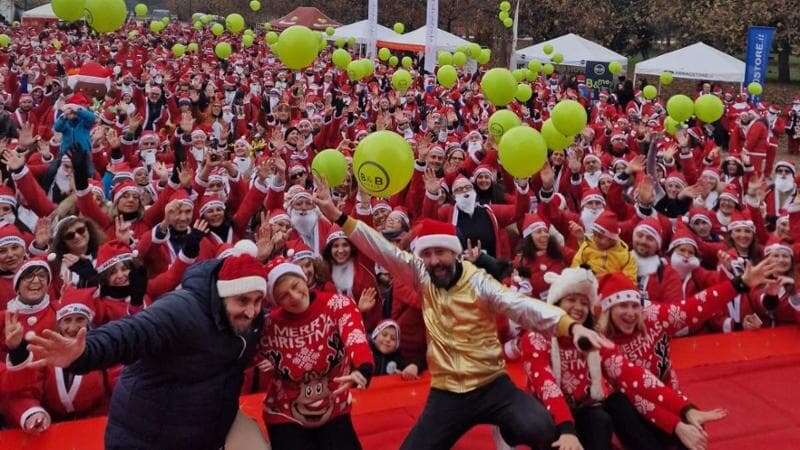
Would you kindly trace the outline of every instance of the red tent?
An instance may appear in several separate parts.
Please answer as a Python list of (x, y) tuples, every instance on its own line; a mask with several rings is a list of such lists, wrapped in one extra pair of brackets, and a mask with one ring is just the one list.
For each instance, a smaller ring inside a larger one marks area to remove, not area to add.
[(313, 7), (299, 7), (286, 15), (270, 22), (271, 26), (277, 30), (282, 30), (294, 25), (302, 25), (314, 30), (322, 31), (329, 27), (337, 27), (342, 24), (328, 17), (318, 9)]

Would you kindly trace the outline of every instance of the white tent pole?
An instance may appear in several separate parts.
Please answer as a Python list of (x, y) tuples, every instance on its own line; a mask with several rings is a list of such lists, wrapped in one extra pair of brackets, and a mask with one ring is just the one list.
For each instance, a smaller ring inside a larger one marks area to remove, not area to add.
[(425, 71), (430, 74), (434, 73), (436, 62), (437, 49), (436, 46), (436, 36), (438, 28), (438, 0), (427, 0), (426, 29), (425, 58)]
[(378, 12), (378, 0), (369, 0), (368, 7), (368, 26), (367, 49), (367, 54), (370, 59), (375, 59), (377, 50), (376, 49), (376, 36)]
[(509, 59), (509, 69), (514, 71), (516, 63), (516, 55), (515, 55), (517, 47), (518, 31), (518, 25), (519, 9), (521, 0), (517, 0), (514, 16), (513, 32), (512, 45), (510, 54)]

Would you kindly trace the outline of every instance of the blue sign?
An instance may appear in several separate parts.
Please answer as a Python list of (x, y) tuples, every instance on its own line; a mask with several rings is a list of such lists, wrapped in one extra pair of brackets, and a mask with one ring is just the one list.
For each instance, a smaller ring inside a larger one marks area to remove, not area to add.
[(763, 87), (766, 82), (768, 64), (771, 51), (773, 38), (775, 33), (775, 28), (771, 27), (752, 26), (748, 28), (747, 41), (746, 68), (744, 83), (745, 86), (754, 81), (760, 83)]

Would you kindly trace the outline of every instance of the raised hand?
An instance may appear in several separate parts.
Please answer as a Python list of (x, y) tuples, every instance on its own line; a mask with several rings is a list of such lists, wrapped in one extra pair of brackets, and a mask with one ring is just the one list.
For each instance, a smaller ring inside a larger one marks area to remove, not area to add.
[(774, 278), (775, 273), (779, 270), (778, 265), (778, 261), (772, 253), (754, 266), (748, 262), (746, 263), (744, 271), (741, 277), (745, 284), (752, 289), (760, 286), (766, 283), (769, 279)]
[(128, 117), (128, 127), (131, 132), (135, 132), (143, 122), (143, 118), (141, 114), (142, 113), (136, 113)]
[(190, 188), (195, 177), (194, 170), (185, 163), (182, 163), (178, 170), (178, 175), (181, 187), (186, 188)]
[(471, 239), (467, 239), (467, 249), (464, 250), (463, 254), (463, 258), (473, 263), (475, 263), (479, 257), (481, 253), (481, 243), (479, 239), (474, 247), (472, 244)]
[(629, 162), (626, 170), (629, 174), (633, 174), (641, 172), (644, 170), (646, 162), (646, 155), (638, 155)]
[(182, 113), (179, 123), (179, 127), (184, 134), (189, 133), (193, 130), (194, 125), (195, 121), (191, 113), (191, 112), (186, 111)]
[(427, 167), (423, 175), (423, 180), (426, 191), (432, 195), (438, 195), (440, 191), (441, 187), (441, 181), (436, 175), (435, 170), (431, 167)]
[(122, 145), (118, 135), (117, 131), (113, 128), (109, 128), (105, 134), (106, 140), (111, 148), (118, 148)]
[(18, 131), (18, 143), (19, 147), (27, 148), (34, 143), (33, 132), (33, 125), (27, 122), (22, 124)]
[(23, 327), (19, 320), (18, 313), (7, 310), (5, 316), (5, 345), (7, 349), (12, 350), (17, 348), (22, 343), (23, 335)]
[(578, 241), (582, 241), (585, 237), (585, 231), (583, 227), (579, 224), (573, 221), (569, 221), (569, 230), (571, 235)]
[(367, 380), (358, 370), (354, 370), (348, 375), (343, 376), (334, 378), (334, 382), (340, 383), (340, 386), (334, 391), (331, 394), (332, 397), (344, 392), (353, 387), (361, 389), (365, 388), (367, 384)]
[(123, 216), (118, 214), (115, 218), (115, 233), (116, 239), (120, 242), (128, 244), (132, 243), (132, 234), (131, 223), (124, 220)]
[(29, 349), (38, 359), (31, 363), (30, 367), (39, 368), (47, 366), (60, 367), (67, 367), (80, 357), (84, 352), (86, 345), (86, 328), (82, 328), (75, 338), (71, 338), (63, 336), (51, 330), (44, 330), (41, 336), (37, 335), (31, 336), (29, 340)]
[(314, 203), (328, 220), (334, 222), (339, 218), (342, 213), (332, 200), (329, 186), (325, 182), (321, 177), (314, 175), (314, 182), (315, 188), (313, 196)]
[(542, 168), (539, 173), (543, 188), (550, 189), (554, 187), (555, 174), (552, 168), (549, 163), (550, 162), (546, 162)]
[(36, 224), (34, 231), (34, 245), (39, 249), (44, 249), (48, 248), (50, 240), (50, 226), (52, 220), (50, 216), (39, 218)]
[(16, 171), (25, 165), (25, 159), (15, 150), (4, 150), (2, 153), (2, 157), (0, 160), (8, 169), (12, 171)]
[(368, 312), (375, 306), (377, 298), (377, 292), (374, 287), (370, 287), (362, 291), (361, 295), (358, 302), (358, 307), (359, 311), (363, 314)]

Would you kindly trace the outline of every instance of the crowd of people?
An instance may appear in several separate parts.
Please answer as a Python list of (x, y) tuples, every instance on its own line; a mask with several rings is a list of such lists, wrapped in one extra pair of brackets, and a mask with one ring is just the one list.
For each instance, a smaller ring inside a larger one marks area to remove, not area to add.
[[(559, 99), (576, 99), (586, 107), (590, 122), (565, 151), (552, 151), (544, 168), (529, 179), (514, 179), (498, 162), (497, 143), (486, 127), (495, 109), (480, 92), (481, 69), (460, 72), (457, 85), (447, 90), (416, 68), (411, 89), (398, 93), (389, 83), (393, 67), (377, 61), (374, 75), (356, 82), (332, 65), (329, 48), (305, 71), (287, 71), (260, 36), (252, 46), (177, 22), (155, 35), (144, 22), (132, 21), (117, 33), (93, 35), (83, 25), (5, 28), (13, 43), (0, 52), (0, 332), (0, 410), (3, 426), (40, 434), (52, 423), (109, 413), (106, 448), (220, 448), (244, 420), (238, 412), (238, 394), (265, 392), (263, 416), (272, 449), (360, 449), (350, 415), (350, 388), (366, 388), (373, 376), (397, 375), (408, 381), (429, 370), (433, 390), (403, 449), (448, 448), (476, 422), (497, 425), (496, 444), (566, 449), (609, 449), (613, 440), (630, 449), (707, 448), (709, 438), (702, 424), (725, 417), (725, 410), (693, 405), (682, 391), (670, 361), (671, 338), (707, 332), (733, 333), (800, 321), (797, 269), (800, 211), (795, 164), (777, 151), (786, 138), (789, 153), (800, 153), (800, 95), (786, 109), (710, 83), (701, 83), (695, 94), (711, 93), (723, 99), (726, 114), (714, 124), (693, 119), (673, 134), (665, 132), (663, 99), (647, 100), (629, 79), (591, 99), (580, 76), (555, 73), (532, 82), (533, 98), (508, 105), (528, 127), (540, 128)], [(316, 153), (332, 147), (351, 160), (360, 139), (377, 130), (395, 131), (411, 144), (416, 161), (409, 186), (387, 199), (370, 196), (350, 173), (343, 185), (328, 186), (309, 169)], [(105, 91), (81, 90), (66, 80), (89, 61), (110, 71)], [(503, 371), (506, 360), (520, 360), (528, 380), (517, 389)], [(169, 48), (176, 42), (200, 42), (199, 51), (175, 59)], [(213, 43), (229, 39), (236, 50), (226, 61), (214, 56)]]

